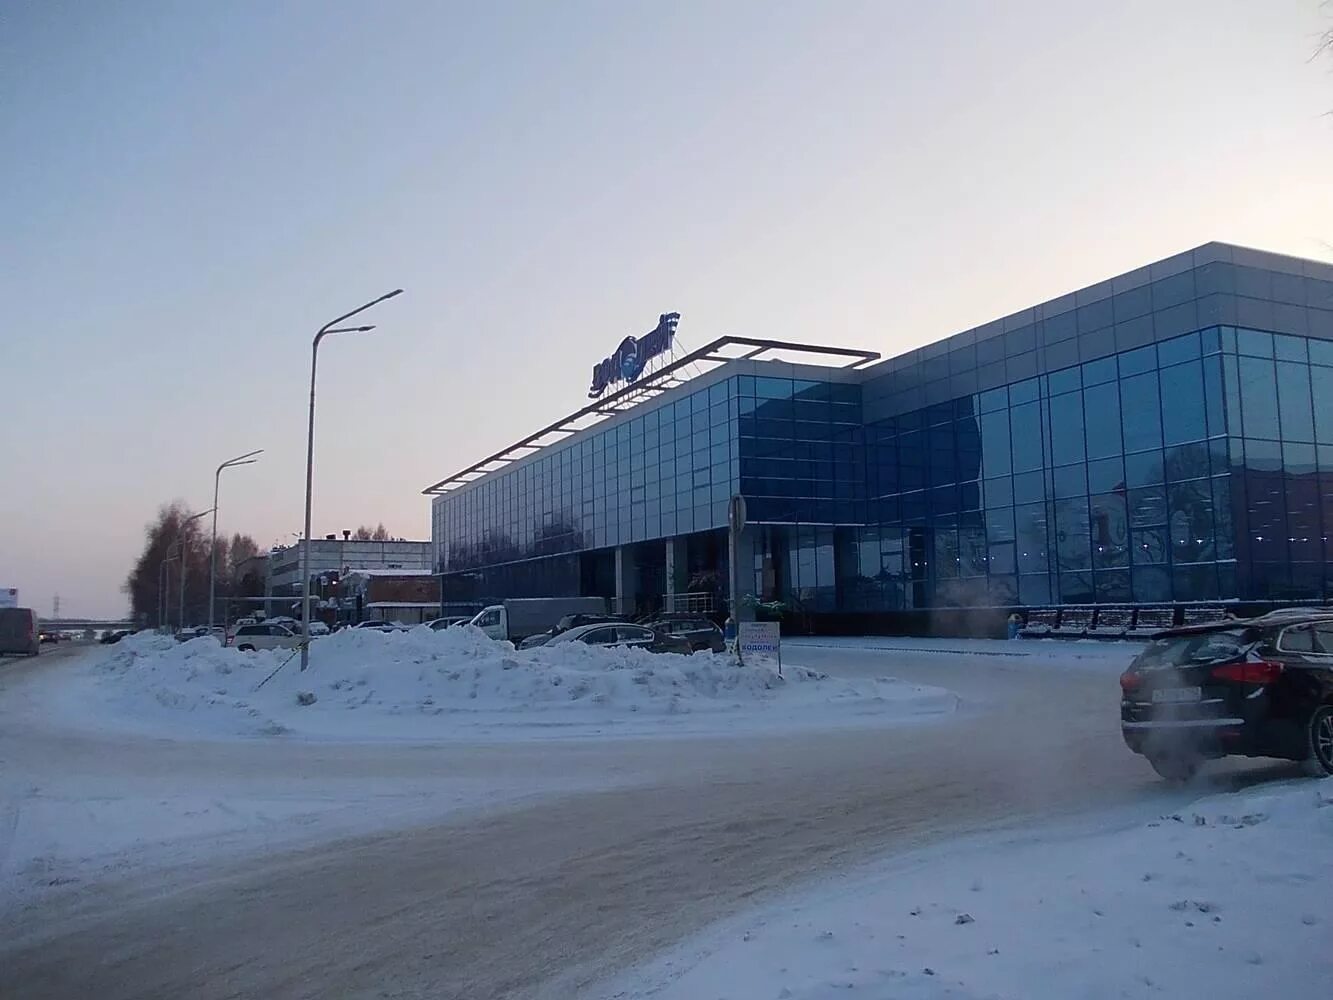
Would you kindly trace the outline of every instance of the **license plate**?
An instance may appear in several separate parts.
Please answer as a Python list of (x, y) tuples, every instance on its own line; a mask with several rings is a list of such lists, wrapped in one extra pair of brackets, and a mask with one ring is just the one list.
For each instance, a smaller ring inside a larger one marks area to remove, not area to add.
[(1196, 702), (1201, 700), (1201, 687), (1195, 687), (1160, 689), (1152, 691), (1152, 702), (1157, 703), (1175, 703)]

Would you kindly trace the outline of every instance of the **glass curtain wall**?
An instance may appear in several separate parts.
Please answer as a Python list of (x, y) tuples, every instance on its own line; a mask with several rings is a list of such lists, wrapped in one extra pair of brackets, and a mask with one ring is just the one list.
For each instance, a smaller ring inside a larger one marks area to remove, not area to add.
[(858, 534), (866, 525), (865, 489), (866, 473), (861, 385), (854, 383), (741, 375), (738, 380), (739, 416), (740, 489), (746, 498), (754, 565), (753, 587), (745, 588), (762, 600), (778, 600), (807, 611), (832, 611), (846, 604), (856, 586), (858, 561), (855, 552)]
[[(866, 424), (861, 384), (741, 375), (709, 386), (433, 502), (438, 567), (448, 574), (725, 527), (727, 499), (738, 487), (748, 498), (754, 596), (814, 611), (886, 611), (933, 607), (1227, 600), (1318, 600), (1333, 594), (1333, 342), (1232, 327), (1214, 327)], [(551, 571), (567, 584), (573, 563)]]
[(431, 508), (438, 570), (448, 573), (683, 534), (725, 525), (727, 502), (737, 483), (739, 462), (735, 431), (738, 409), (737, 380), (733, 377), (642, 412), (630, 419), (569, 445), (548, 447), (532, 460), (435, 499)]
[(848, 610), (1021, 604), (1195, 601), (1223, 599), (1315, 599), (1333, 593), (1329, 536), (1333, 515), (1333, 343), (1229, 327), (1211, 328), (877, 422), (865, 429), (868, 525), (855, 539), (856, 586), (844, 587)]

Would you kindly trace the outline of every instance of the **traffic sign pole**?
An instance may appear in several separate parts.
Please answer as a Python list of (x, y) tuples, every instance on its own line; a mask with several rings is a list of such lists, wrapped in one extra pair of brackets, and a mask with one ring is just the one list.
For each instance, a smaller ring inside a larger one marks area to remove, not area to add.
[(736, 638), (735, 648), (738, 665), (744, 665), (739, 634), (739, 568), (738, 564), (740, 535), (744, 528), (746, 520), (746, 503), (743, 495), (737, 494), (730, 498), (728, 512), (729, 540), (729, 594), (730, 608), (729, 615)]

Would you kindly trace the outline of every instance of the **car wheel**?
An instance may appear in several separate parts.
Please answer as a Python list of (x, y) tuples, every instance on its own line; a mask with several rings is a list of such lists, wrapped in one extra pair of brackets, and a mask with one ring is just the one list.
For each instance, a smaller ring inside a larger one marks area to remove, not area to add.
[(1313, 713), (1307, 729), (1309, 755), (1304, 763), (1306, 771), (1312, 775), (1321, 777), (1333, 774), (1333, 706), (1322, 706)]
[(1183, 783), (1192, 779), (1197, 773), (1201, 764), (1201, 760), (1197, 755), (1186, 752), (1181, 752), (1176, 754), (1166, 755), (1156, 755), (1148, 757), (1148, 761), (1157, 774), (1167, 781), (1175, 783)]
[(242, 644), (235, 647), (240, 651), (245, 652), (254, 651), (255, 647), (250, 644)]

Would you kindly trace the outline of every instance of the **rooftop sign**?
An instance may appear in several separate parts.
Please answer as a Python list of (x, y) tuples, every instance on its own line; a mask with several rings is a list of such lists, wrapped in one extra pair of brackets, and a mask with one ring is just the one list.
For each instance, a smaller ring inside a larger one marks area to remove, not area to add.
[(652, 331), (640, 337), (628, 336), (618, 347), (615, 352), (594, 366), (588, 398), (597, 398), (610, 386), (619, 381), (632, 382), (637, 380), (651, 359), (670, 350), (680, 314), (674, 312), (660, 315), (658, 324)]

